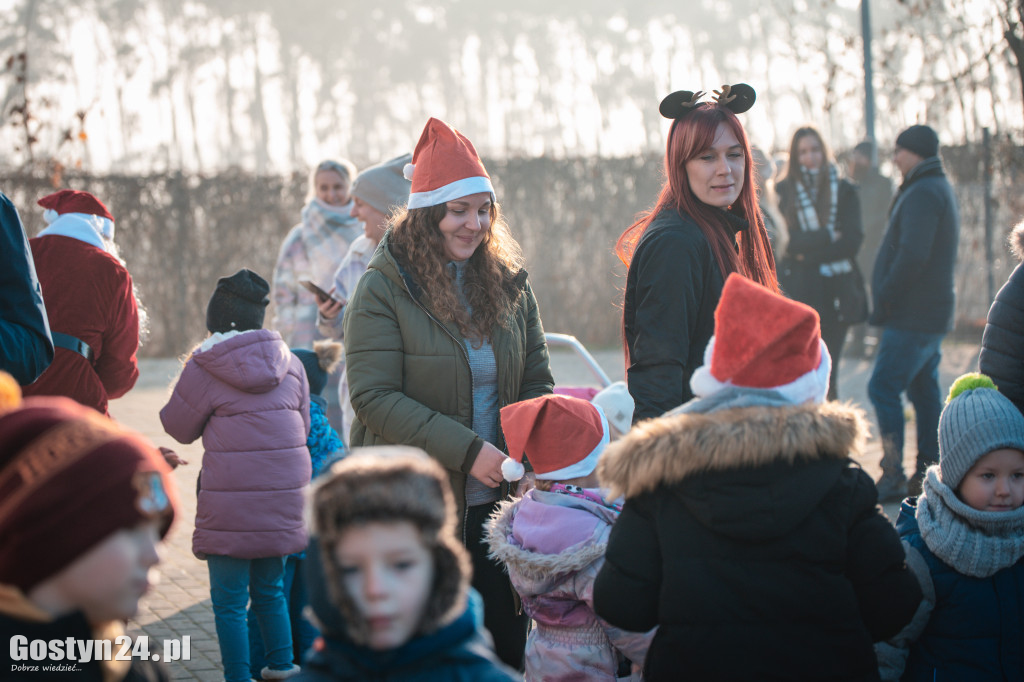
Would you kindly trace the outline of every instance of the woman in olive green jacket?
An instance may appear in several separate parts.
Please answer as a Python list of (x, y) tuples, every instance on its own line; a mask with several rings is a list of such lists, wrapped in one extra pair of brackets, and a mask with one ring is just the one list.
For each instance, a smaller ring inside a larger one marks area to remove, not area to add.
[(499, 658), (520, 668), (526, 635), (527, 617), (517, 613), (514, 592), (502, 567), (487, 558), (482, 525), (508, 491), (499, 466), (507, 459), (498, 411), (506, 405), (552, 392), (549, 358), (537, 304), (522, 266), (521, 251), (501, 218), (490, 181), (470, 142), (446, 123), (430, 119), (407, 171), (412, 183), (408, 209), (392, 217), (391, 225), (349, 300), (343, 320), (348, 384), (356, 419), (350, 433), (350, 445), (404, 444), (420, 447), (446, 467), (458, 506), (461, 534), (474, 560), (473, 585), (484, 598), (485, 625), (491, 632)]

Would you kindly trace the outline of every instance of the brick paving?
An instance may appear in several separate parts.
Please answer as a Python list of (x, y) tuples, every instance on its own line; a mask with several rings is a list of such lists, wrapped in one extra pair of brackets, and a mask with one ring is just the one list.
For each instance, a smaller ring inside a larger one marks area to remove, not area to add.
[[(199, 442), (183, 447), (163, 432), (158, 415), (169, 394), (169, 385), (178, 370), (175, 360), (142, 360), (139, 384), (127, 396), (111, 403), (111, 412), (116, 419), (148, 436), (154, 443), (172, 448), (190, 463), (175, 470), (182, 511), (164, 546), (159, 581), (142, 602), (137, 617), (128, 624), (132, 634), (144, 633), (154, 640), (190, 638), (191, 660), (168, 663), (173, 679), (209, 681), (223, 679), (210, 598), (206, 564), (191, 555), (191, 540), (196, 508), (195, 484), (201, 461), (202, 450)], [(866, 385), (871, 369), (870, 361), (850, 359), (841, 363), (840, 396), (864, 407), (871, 421), (873, 416), (866, 394)], [(977, 365), (977, 346), (946, 343), (941, 370), (941, 382), (944, 390), (961, 373), (975, 370)], [(589, 370), (570, 350), (552, 350), (552, 362), (557, 383), (561, 385), (586, 385), (597, 383)], [(622, 352), (616, 349), (593, 353), (612, 380), (623, 377)], [(879, 474), (880, 446), (874, 436), (859, 461), (876, 478)], [(910, 422), (907, 436), (908, 456), (913, 457), (915, 437)], [(893, 519), (898, 505), (892, 504), (883, 507)]]

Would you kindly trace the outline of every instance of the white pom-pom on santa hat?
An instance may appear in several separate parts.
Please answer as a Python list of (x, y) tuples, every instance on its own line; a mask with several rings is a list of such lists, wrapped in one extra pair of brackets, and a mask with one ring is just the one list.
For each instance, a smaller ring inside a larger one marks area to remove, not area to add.
[(43, 217), (47, 224), (51, 223), (58, 218), (60, 214), (56, 210), (47, 208), (43, 213)]
[(690, 386), (696, 396), (707, 397), (729, 386), (777, 391), (793, 404), (824, 402), (829, 384), (831, 360), (827, 347), (821, 339), (818, 313), (806, 305), (786, 298), (734, 272), (728, 277), (715, 313), (715, 333), (704, 352), (704, 363), (691, 377)]
[(525, 468), (522, 463), (511, 458), (506, 458), (501, 465), (501, 469), (503, 477), (506, 481), (512, 482), (520, 480), (525, 474)]
[(403, 168), (403, 174), (406, 179), (412, 181), (415, 169), (415, 165), (411, 163), (406, 163)]

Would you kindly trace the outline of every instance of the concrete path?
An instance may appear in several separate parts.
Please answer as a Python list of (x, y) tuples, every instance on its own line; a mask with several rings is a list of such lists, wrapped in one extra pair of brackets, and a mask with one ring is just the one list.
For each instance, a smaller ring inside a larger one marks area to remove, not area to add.
[[(183, 510), (165, 544), (159, 583), (143, 600), (138, 616), (130, 625), (130, 629), (160, 639), (190, 638), (191, 660), (169, 663), (174, 679), (217, 680), (223, 678), (210, 598), (206, 564), (191, 555), (191, 541), (196, 507), (195, 486), (203, 452), (199, 443), (183, 447), (164, 433), (157, 414), (166, 401), (179, 366), (177, 360), (144, 360), (141, 364), (141, 377), (136, 387), (125, 397), (111, 403), (111, 412), (117, 420), (145, 434), (156, 444), (170, 447), (190, 462), (174, 471)], [(848, 360), (840, 365), (840, 396), (865, 408), (872, 423), (874, 418), (866, 395), (866, 386), (871, 370), (870, 361)], [(598, 385), (594, 375), (572, 350), (556, 349), (551, 352), (556, 384), (572, 386)], [(944, 391), (959, 374), (976, 369), (978, 348), (972, 345), (946, 343), (941, 370), (941, 383)], [(613, 380), (623, 378), (623, 357), (620, 349), (594, 352), (595, 358)], [(879, 474), (880, 447), (874, 433), (866, 452), (857, 459), (875, 479)], [(908, 423), (908, 461), (913, 461), (915, 438)], [(892, 518), (898, 508), (896, 504), (885, 505), (885, 512)]]

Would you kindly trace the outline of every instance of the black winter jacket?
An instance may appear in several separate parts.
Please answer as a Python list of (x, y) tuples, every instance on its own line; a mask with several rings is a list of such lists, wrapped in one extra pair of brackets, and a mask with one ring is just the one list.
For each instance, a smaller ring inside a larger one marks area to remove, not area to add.
[[(1024, 414), (1024, 263), (1020, 263), (1014, 270), (997, 294), (988, 314), (982, 340), (979, 362), (979, 370), (991, 378), (1001, 393), (1011, 400), (1020, 411)], [(1011, 236), (1012, 250), (1019, 260), (1024, 260), (1024, 224), (1015, 228)]]
[(797, 216), (797, 191), (792, 181), (781, 181), (777, 188), (781, 210), (789, 225), (790, 241), (778, 272), (780, 284), (788, 297), (807, 304), (816, 310), (824, 324), (837, 322), (835, 309), (826, 278), (820, 271), (820, 265), (848, 259), (855, 260), (864, 236), (861, 219), (860, 206), (855, 187), (844, 179), (838, 182), (835, 226), (834, 231), (841, 236), (833, 242), (830, 234), (825, 228), (815, 231), (802, 231)]
[(869, 322), (874, 325), (897, 328), (905, 331), (931, 333), (946, 333), (953, 328), (955, 297), (954, 275), (960, 227), (957, 201), (938, 157), (930, 157), (911, 170), (902, 184), (891, 209), (889, 223), (875, 262), (872, 283), (873, 306)]
[[(623, 308), (623, 329), (629, 355), (627, 378), (629, 391), (635, 402), (633, 422), (659, 416), (694, 397), (689, 384), (693, 372), (703, 363), (704, 351), (714, 331), (714, 315), (724, 284), (724, 278), (707, 240), (693, 219), (673, 209), (665, 209), (648, 226), (636, 248), (628, 270)], [(727, 212), (722, 212), (734, 233), (747, 226), (747, 222)]]
[(595, 612), (613, 625), (637, 632), (660, 626), (646, 658), (644, 674), (649, 682), (664, 680), (878, 680), (878, 670), (872, 643), (895, 634), (910, 620), (921, 598), (920, 588), (907, 566), (897, 533), (876, 507), (877, 495), (872, 479), (847, 457), (866, 429), (860, 411), (835, 403), (818, 406), (743, 407), (704, 414), (674, 414), (642, 424), (606, 451), (597, 469), (603, 485), (626, 496), (625, 507), (610, 536), (605, 563), (594, 585)]

